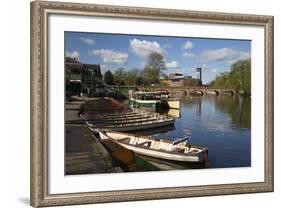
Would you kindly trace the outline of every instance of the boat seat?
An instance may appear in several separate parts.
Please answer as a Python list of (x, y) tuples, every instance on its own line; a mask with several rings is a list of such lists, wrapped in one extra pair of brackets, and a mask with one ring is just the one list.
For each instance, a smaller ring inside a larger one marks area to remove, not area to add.
[(150, 147), (151, 143), (151, 141), (146, 141), (138, 144), (135, 145), (138, 146), (144, 146), (146, 144), (148, 145), (145, 147)]
[(129, 142), (131, 138), (129, 137), (123, 137), (125, 138), (118, 139), (118, 141), (127, 142), (128, 143)]
[(172, 150), (171, 152), (176, 153), (184, 153), (184, 149), (174, 149), (176, 150)]

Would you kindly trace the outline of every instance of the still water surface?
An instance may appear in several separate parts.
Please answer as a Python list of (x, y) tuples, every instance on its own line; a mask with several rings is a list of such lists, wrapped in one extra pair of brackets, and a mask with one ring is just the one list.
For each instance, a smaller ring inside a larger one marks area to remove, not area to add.
[(188, 135), (191, 136), (189, 143), (206, 147), (209, 149), (210, 168), (235, 167), (246, 167), (251, 166), (251, 99), (244, 97), (216, 96), (184, 96), (181, 101), (181, 108), (179, 111), (175, 110), (171, 110), (167, 113), (177, 117), (175, 122), (174, 127), (166, 128), (160, 132), (156, 130), (146, 132), (146, 134), (157, 136), (159, 138), (168, 138), (174, 140)]

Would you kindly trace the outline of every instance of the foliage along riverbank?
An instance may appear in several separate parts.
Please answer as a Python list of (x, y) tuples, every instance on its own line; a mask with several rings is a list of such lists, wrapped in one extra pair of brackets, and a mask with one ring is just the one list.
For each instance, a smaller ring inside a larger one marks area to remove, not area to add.
[(251, 61), (252, 60), (248, 59), (246, 60), (242, 60), (238, 61), (231, 65), (231, 69), (230, 72), (225, 72), (216, 77), (216, 79), (212, 81), (209, 85), (213, 87), (226, 88), (232, 88), (239, 92), (243, 94), (250, 95), (251, 93)]
[[(160, 78), (161, 76), (167, 78), (167, 76), (164, 72), (166, 69), (164, 59), (162, 55), (157, 53), (152, 53), (148, 58), (147, 64), (145, 66), (143, 70), (138, 69), (134, 69), (127, 71), (123, 68), (119, 68), (113, 75), (111, 71), (105, 72), (104, 76), (104, 80), (105, 84), (110, 85), (137, 85), (135, 86), (143, 85), (148, 86), (146, 85), (156, 84), (161, 85)], [(231, 65), (229, 72), (224, 72), (219, 75), (212, 81), (208, 85), (213, 87), (220, 88), (228, 88), (235, 89), (238, 93), (247, 95), (251, 95), (251, 59), (241, 60), (237, 61)]]
[(119, 68), (118, 71), (117, 69), (113, 75), (111, 71), (106, 71), (104, 75), (104, 80), (105, 84), (110, 85), (143, 85), (160, 84), (160, 79), (161, 75), (163, 76), (166, 69), (165, 63), (163, 55), (162, 55), (158, 53), (154, 52), (149, 55), (147, 62), (143, 70), (137, 69), (133, 69), (129, 71), (127, 71), (123, 68)]

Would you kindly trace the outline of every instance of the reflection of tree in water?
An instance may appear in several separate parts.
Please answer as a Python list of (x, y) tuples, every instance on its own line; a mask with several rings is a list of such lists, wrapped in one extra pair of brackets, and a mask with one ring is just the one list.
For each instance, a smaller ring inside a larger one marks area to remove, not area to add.
[(229, 115), (233, 124), (240, 128), (251, 128), (251, 99), (246, 97), (238, 97), (234, 96), (234, 97), (223, 96), (219, 96), (214, 100), (215, 102), (215, 109), (218, 111), (225, 113)]
[(190, 107), (196, 107), (196, 110), (199, 116), (203, 113), (201, 109), (203, 108), (201, 106), (203, 102), (210, 102), (214, 104), (216, 111), (218, 111), (227, 114), (230, 118), (232, 123), (238, 127), (241, 128), (251, 128), (251, 99), (247, 97), (231, 96), (202, 96), (204, 97), (199, 96), (196, 96), (192, 97), (185, 97), (182, 101), (183, 106)]
[(200, 96), (187, 96), (189, 97), (184, 97), (186, 98), (182, 99), (182, 103), (183, 105), (188, 107), (188, 106), (192, 107), (190, 106), (195, 106), (196, 108), (196, 114), (199, 116), (201, 116), (202, 112), (202, 99), (204, 99)]

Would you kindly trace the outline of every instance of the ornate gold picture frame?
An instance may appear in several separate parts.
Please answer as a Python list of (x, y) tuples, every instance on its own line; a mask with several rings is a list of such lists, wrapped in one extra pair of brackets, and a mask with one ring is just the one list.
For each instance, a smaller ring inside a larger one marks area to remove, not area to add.
[[(31, 205), (35, 207), (47, 206), (70, 205), (113, 202), (145, 200), (177, 198), (218, 195), (237, 194), (265, 192), (273, 192), (273, 17), (269, 16), (207, 12), (160, 9), (153, 8), (139, 8), (115, 6), (51, 2), (35, 1), (31, 3)], [(141, 189), (113, 190), (51, 194), (49, 191), (49, 171), (48, 167), (49, 163), (49, 144), (48, 139), (50, 134), (49, 129), (48, 111), (49, 109), (49, 69), (48, 56), (49, 26), (48, 17), (53, 14), (80, 17), (88, 16), (97, 17), (123, 18), (128, 19), (170, 22), (186, 22), (208, 24), (222, 24), (230, 26), (234, 25), (255, 26), (264, 29), (264, 120), (264, 180), (260, 182), (233, 183), (221, 184), (186, 186), (165, 187)]]

